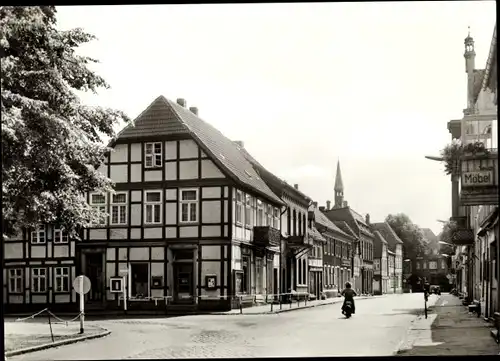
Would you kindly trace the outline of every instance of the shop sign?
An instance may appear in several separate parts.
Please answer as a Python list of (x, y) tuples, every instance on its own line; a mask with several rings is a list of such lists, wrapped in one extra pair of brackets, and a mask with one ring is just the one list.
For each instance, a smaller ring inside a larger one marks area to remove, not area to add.
[(493, 170), (485, 170), (481, 171), (466, 172), (462, 173), (462, 187), (470, 187), (485, 186), (489, 186), (494, 185), (493, 174)]

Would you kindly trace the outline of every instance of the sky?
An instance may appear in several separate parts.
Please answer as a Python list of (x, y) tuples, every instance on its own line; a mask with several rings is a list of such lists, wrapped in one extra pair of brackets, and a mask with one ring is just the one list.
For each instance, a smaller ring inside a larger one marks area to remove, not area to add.
[(172, 99), (185, 98), (188, 106), (198, 106), (200, 117), (217, 128), (230, 139), (243, 141), (246, 149), (270, 171), (301, 190), (321, 205), (334, 200), (334, 183), (337, 160), (340, 160), (344, 186), (344, 198), (354, 210), (364, 215), (369, 212), (372, 222), (382, 222), (388, 214), (405, 213), (419, 226), (430, 228), (438, 235), (443, 225), (436, 220), (451, 217), (451, 183), (441, 163), (425, 159), (424, 155), (436, 155), (452, 139), (446, 127), (449, 120), (460, 119), (466, 104), (466, 84), (464, 42), (469, 27), (475, 42), (477, 68), (485, 68), (496, 17), (495, 1), (453, 1), (449, 2), (404, 2), (298, 3), (88, 6), (57, 7), (58, 26), (62, 29), (80, 27), (99, 38), (79, 49), (80, 53), (99, 59), (100, 63), (91, 67), (112, 86), (96, 95), (82, 93), (81, 100), (86, 103), (121, 109), (133, 119), (159, 95)]

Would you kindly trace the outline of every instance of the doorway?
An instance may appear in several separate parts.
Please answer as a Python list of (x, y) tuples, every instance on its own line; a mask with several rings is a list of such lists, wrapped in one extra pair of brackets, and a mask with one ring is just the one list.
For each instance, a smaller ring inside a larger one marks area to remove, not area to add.
[(149, 297), (149, 278), (149, 263), (130, 263), (131, 283), (130, 297), (135, 298), (143, 299)]
[(173, 283), (174, 288), (173, 293), (173, 303), (178, 304), (194, 304), (194, 259), (193, 261), (194, 253), (193, 249), (183, 250), (172, 250), (173, 256)]
[(89, 278), (91, 285), (90, 291), (87, 295), (86, 299), (87, 303), (98, 304), (104, 302), (103, 287), (103, 265), (104, 253), (85, 253), (85, 275)]

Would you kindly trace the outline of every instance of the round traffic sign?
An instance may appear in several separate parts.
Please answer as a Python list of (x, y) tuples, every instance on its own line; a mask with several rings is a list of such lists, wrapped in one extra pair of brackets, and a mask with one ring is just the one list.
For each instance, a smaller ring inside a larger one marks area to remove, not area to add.
[(73, 287), (76, 292), (80, 294), (86, 294), (90, 291), (91, 285), (90, 279), (86, 276), (84, 275), (80, 275), (75, 278), (73, 282)]

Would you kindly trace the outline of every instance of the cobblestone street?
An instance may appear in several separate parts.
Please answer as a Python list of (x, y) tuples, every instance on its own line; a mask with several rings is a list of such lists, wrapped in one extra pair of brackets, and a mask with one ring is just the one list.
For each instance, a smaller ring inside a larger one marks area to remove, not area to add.
[[(396, 351), (417, 315), (423, 311), (423, 294), (402, 294), (377, 298), (357, 300), (356, 315), (347, 321), (340, 313), (340, 304), (335, 304), (278, 314), (260, 315), (212, 315), (190, 316), (165, 319), (150, 319), (95, 321), (99, 325), (111, 330), (112, 334), (107, 337), (11, 358), (11, 360), (123, 359), (128, 358), (208, 358), (213, 357), (332, 356), (342, 355), (361, 356), (374, 356), (393, 355)], [(432, 296), (431, 303), (437, 300)]]

